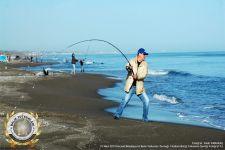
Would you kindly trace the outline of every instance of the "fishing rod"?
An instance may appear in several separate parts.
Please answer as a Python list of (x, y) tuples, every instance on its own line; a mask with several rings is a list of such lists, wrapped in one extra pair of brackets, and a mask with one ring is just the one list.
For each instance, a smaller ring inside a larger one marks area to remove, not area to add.
[[(65, 49), (67, 49), (75, 45), (86, 42), (97, 41), (103, 42), (108, 44), (115, 48), (115, 49), (121, 53), (124, 58), (125, 58), (129, 65), (129, 66), (133, 67), (132, 66), (129, 61), (125, 54), (116, 46), (113, 44), (105, 40), (99, 39), (87, 39), (89, 40), (85, 40), (77, 42), (66, 47)], [(32, 88), (34, 88), (36, 86), (35, 81), (33, 85)], [(131, 69), (131, 70), (134, 75), (134, 72), (132, 68)], [(34, 82), (37, 78), (37, 77), (34, 79)], [(89, 45), (88, 48), (89, 50)]]
[[(81, 43), (87, 42), (90, 41), (88, 42), (93, 41), (98, 41), (106, 43), (110, 45), (120, 52), (122, 55), (126, 60), (129, 64), (129, 66), (132, 66), (127, 58), (123, 52), (117, 47), (111, 43), (105, 40), (99, 39), (90, 39), (86, 40), (80, 41), (68, 46), (68, 47), (65, 48), (67, 49), (73, 46)], [(133, 70), (132, 71), (133, 73)]]

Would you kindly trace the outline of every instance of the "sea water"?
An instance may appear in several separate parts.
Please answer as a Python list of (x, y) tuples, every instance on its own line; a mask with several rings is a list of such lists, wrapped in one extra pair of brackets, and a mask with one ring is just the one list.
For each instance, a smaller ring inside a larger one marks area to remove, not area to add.
[[(150, 121), (170, 122), (174, 123), (187, 124), (209, 127), (225, 130), (225, 52), (182, 52), (176, 53), (151, 53), (146, 59), (149, 65), (149, 73), (145, 80), (145, 89), (150, 99), (149, 117)], [(105, 100), (110, 100), (118, 102), (118, 105), (124, 99), (125, 93), (123, 90), (126, 76), (125, 66), (127, 62), (120, 54), (95, 54), (93, 55), (77, 55), (77, 59), (85, 59), (85, 72), (92, 73), (104, 74), (121, 81), (114, 86), (115, 87), (98, 90), (99, 94), (103, 96)], [(60, 63), (50, 66), (44, 66), (50, 68), (52, 72), (71, 72), (72, 67), (70, 62), (71, 54), (67, 53), (49, 53), (42, 56), (43, 61), (56, 61)], [(122, 117), (137, 119), (142, 119), (142, 103), (137, 96), (133, 96), (132, 99), (124, 111)], [(38, 67), (28, 68), (26, 67), (22, 69), (37, 71), (42, 70), (42, 67)], [(112, 113), (116, 112), (116, 108), (107, 108), (104, 110)], [(135, 57), (135, 54), (126, 55), (129, 59)], [(80, 66), (77, 62), (77, 71), (80, 72)]]

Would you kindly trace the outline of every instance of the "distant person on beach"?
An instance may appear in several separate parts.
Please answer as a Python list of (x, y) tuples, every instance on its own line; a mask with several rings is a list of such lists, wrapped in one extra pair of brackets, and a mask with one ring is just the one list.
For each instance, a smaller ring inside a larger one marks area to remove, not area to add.
[(75, 66), (77, 61), (79, 61), (75, 58), (75, 54), (73, 52), (72, 54), (72, 58), (71, 63), (73, 67), (72, 74), (75, 75), (76, 71), (76, 66)]
[(148, 53), (142, 48), (140, 48), (137, 53), (137, 56), (134, 58), (130, 60), (130, 65), (129, 62), (126, 66), (126, 69), (128, 72), (124, 89), (126, 93), (125, 97), (126, 98), (122, 100), (119, 107), (114, 115), (114, 119), (119, 119), (121, 116), (124, 109), (130, 100), (133, 95), (133, 94), (137, 93), (136, 94), (140, 99), (143, 103), (143, 121), (147, 122), (148, 120), (149, 100), (144, 88), (144, 80), (146, 77), (148, 73), (148, 65), (146, 61), (145, 60), (146, 55), (148, 55)]
[(7, 55), (7, 59), (9, 63), (11, 60), (11, 55)]
[(82, 60), (80, 60), (81, 72), (84, 72), (84, 65), (83, 67), (84, 63), (84, 60), (80, 59)]
[(30, 57), (30, 62), (33, 62), (33, 56)]

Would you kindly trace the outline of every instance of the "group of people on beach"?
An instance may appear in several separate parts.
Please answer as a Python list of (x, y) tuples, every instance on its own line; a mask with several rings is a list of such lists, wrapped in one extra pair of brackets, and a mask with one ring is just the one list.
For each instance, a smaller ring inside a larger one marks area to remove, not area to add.
[(84, 72), (84, 60), (82, 59), (79, 60), (75, 58), (75, 53), (72, 53), (72, 56), (71, 63), (73, 67), (72, 74), (75, 75), (76, 73), (76, 63), (79, 61), (81, 68), (81, 72)]
[[(84, 72), (84, 60), (82, 59), (79, 60), (75, 58), (75, 53), (72, 53), (72, 60), (71, 58), (72, 70), (71, 72), (74, 76), (76, 73), (76, 63), (79, 61), (81, 68), (81, 72)], [(41, 75), (48, 76), (49, 74), (49, 72), (50, 68), (46, 68), (44, 66), (42, 72), (40, 72)], [(39, 75), (38, 73), (37, 75)]]

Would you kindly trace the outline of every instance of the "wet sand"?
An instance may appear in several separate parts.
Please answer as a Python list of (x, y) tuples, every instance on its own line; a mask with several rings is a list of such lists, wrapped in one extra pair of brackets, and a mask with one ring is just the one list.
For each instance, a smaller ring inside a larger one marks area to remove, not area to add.
[[(75, 76), (69, 75), (65, 75), (58, 77), (51, 76), (37, 80), (32, 80), (24, 83), (20, 83), (21, 88), (17, 91), (24, 94), (23, 100), (19, 99), (13, 99), (5, 101), (1, 99), (1, 103), (3, 103), (10, 108), (16, 108), (18, 110), (25, 110), (38, 112), (42, 125), (42, 133), (39, 138), (40, 140), (36, 147), (36, 149), (110, 149), (180, 149), (178, 148), (162, 148), (162, 146), (172, 145), (177, 146), (184, 145), (201, 146), (192, 142), (225, 142), (225, 131), (188, 125), (183, 125), (168, 123), (150, 122), (146, 123), (136, 120), (126, 119), (114, 120), (111, 114), (104, 111), (104, 109), (110, 107), (117, 106), (119, 104), (105, 100), (96, 92), (101, 88), (113, 87), (117, 81), (115, 80), (109, 79), (102, 75), (84, 74), (78, 74)], [(210, 149), (224, 149), (222, 148), (207, 148)], [(191, 148), (182, 148), (186, 150)], [(144, 148), (140, 148), (141, 144)], [(34, 83), (35, 81), (35, 87), (33, 88)]]

